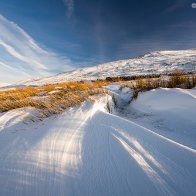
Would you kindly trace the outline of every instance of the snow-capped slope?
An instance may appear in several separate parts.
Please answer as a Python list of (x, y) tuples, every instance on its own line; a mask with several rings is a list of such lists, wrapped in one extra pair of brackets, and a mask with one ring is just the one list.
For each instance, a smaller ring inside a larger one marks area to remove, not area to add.
[(0, 83), (0, 87), (4, 87), (9, 85), (11, 84), (5, 83)]
[[(0, 116), (0, 122), (4, 123), (0, 135), (0, 195), (8, 196), (45, 195), (51, 196), (55, 195), (59, 196), (69, 195), (96, 196), (100, 195), (105, 196), (111, 195), (122, 196), (144, 196), (148, 195), (157, 196), (161, 195), (184, 196), (195, 196), (196, 192), (196, 151), (191, 148), (153, 132), (153, 131), (141, 125), (109, 113), (104, 109), (107, 102), (111, 103), (111, 97), (98, 98), (94, 103), (86, 102), (82, 106), (69, 109), (61, 115), (47, 119), (41, 122), (26, 124), (21, 124), (17, 121), (19, 125), (11, 123), (14, 115), (5, 113)], [(17, 109), (12, 111), (17, 114)]]
[(53, 76), (48, 77), (44, 78), (20, 82), (18, 85), (41, 85), (51, 83), (56, 83), (65, 81), (69, 81), (78, 80), (76, 81), (85, 80), (90, 80), (103, 79), (107, 77), (125, 76), (129, 76), (145, 74), (162, 73), (166, 73), (174, 71), (175, 69), (179, 69), (196, 72), (196, 48), (191, 50), (171, 51), (160, 51), (148, 53), (143, 56), (136, 58), (125, 60), (116, 61), (103, 64), (92, 67), (78, 69)]

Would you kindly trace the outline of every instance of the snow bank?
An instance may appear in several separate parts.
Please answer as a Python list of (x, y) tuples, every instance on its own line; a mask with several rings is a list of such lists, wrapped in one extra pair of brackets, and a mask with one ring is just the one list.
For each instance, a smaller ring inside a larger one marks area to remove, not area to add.
[(136, 122), (154, 131), (172, 139), (178, 142), (193, 148), (196, 149), (196, 90), (194, 89), (189, 90), (181, 89), (171, 89), (164, 88), (149, 91), (148, 92), (140, 93), (137, 99), (130, 104), (129, 108), (130, 118)]
[[(8, 196), (17, 195), (27, 195), (31, 196), (40, 195), (81, 195), (86, 196), (90, 195), (99, 196), (118, 195), (128, 196), (133, 195), (137, 196), (156, 195), (183, 195), (194, 196), (196, 193), (196, 189), (195, 185), (196, 181), (196, 151), (190, 148), (168, 139), (140, 125), (117, 116), (106, 112), (105, 107), (106, 103), (110, 98), (105, 97), (103, 98), (99, 97), (96, 102), (86, 102), (80, 106), (66, 110), (62, 115), (54, 116), (32, 125), (20, 124), (21, 129), (15, 133), (17, 123), (12, 126), (12, 132), (1, 130), (0, 135), (0, 195)], [(0, 118), (8, 119), (5, 114)]]
[(123, 84), (118, 82), (114, 83), (113, 83), (107, 86), (106, 87), (107, 90), (111, 93), (115, 107), (119, 109), (126, 107), (130, 102), (132, 100), (133, 92), (130, 88), (126, 87), (123, 87)]
[(39, 113), (35, 108), (28, 107), (26, 108), (21, 108), (12, 110), (7, 112), (1, 113), (0, 114), (0, 132), (5, 131), (14, 131), (18, 130), (23, 129), (24, 122), (25, 123), (29, 124), (27, 123), (34, 121), (32, 122), (38, 121), (41, 117)]

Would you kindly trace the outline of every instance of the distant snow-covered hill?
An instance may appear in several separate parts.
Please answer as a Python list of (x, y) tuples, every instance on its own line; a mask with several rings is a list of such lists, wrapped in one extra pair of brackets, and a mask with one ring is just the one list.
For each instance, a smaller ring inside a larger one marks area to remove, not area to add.
[(40, 85), (52, 83), (56, 83), (66, 81), (73, 81), (88, 80), (103, 79), (107, 77), (128, 76), (139, 75), (143, 74), (166, 73), (172, 72), (176, 69), (181, 69), (187, 71), (191, 71), (196, 72), (196, 49), (192, 49), (188, 50), (168, 51), (159, 51), (151, 52), (139, 57), (126, 60), (122, 60), (106, 63), (91, 67), (82, 68), (60, 74), (53, 76), (37, 79), (20, 82), (16, 85)]
[(10, 84), (6, 83), (0, 83), (0, 87), (8, 86)]

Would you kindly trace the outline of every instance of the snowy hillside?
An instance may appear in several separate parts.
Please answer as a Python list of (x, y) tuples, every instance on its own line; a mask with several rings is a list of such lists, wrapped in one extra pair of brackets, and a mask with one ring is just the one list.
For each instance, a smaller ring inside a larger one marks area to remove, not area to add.
[(10, 85), (7, 83), (0, 83), (0, 87), (4, 87)]
[[(127, 106), (127, 118), (122, 117), (123, 111), (118, 113), (117, 109), (128, 104), (127, 100), (131, 97), (131, 92), (126, 88), (119, 90), (117, 83), (108, 87), (115, 94), (118, 104), (116, 109), (110, 96), (100, 97), (93, 102), (85, 102), (80, 106), (68, 109), (62, 114), (58, 116), (53, 116), (40, 122), (30, 122), (27, 117), (32, 114), (36, 116), (36, 112), (30, 108), (13, 110), (9, 112), (1, 114), (0, 121), (0, 195), (8, 196), (17, 195), (23, 196), (27, 195), (31, 196), (40, 195), (55, 195), (59, 196), (69, 195), (96, 196), (100, 195), (105, 196), (113, 195), (134, 196), (144, 196), (148, 195), (157, 196), (163, 195), (180, 196), (196, 196), (196, 156), (195, 143), (196, 139), (195, 130), (196, 130), (195, 115), (196, 108), (195, 90), (163, 89), (141, 93), (136, 101), (132, 104)], [(150, 122), (156, 121), (162, 117), (166, 117), (165, 125), (172, 128), (172, 130), (163, 130), (161, 126), (159, 131), (149, 127)], [(140, 117), (147, 118), (146, 125), (143, 120), (141, 124), (133, 120), (132, 109), (139, 111)], [(165, 102), (158, 102), (158, 98), (165, 97)], [(110, 108), (110, 114), (105, 108)], [(174, 137), (169, 133), (175, 132)], [(167, 103), (171, 98), (171, 104)], [(173, 125), (177, 128), (173, 130)], [(192, 138), (188, 138), (190, 133)]]
[(171, 51), (160, 51), (148, 53), (143, 56), (136, 58), (111, 62), (99, 65), (93, 67), (89, 67), (67, 72), (53, 76), (44, 78), (26, 81), (19, 82), (18, 85), (41, 85), (51, 83), (56, 83), (65, 81), (82, 80), (95, 80), (99, 78), (103, 79), (107, 77), (126, 76), (140, 75), (142, 74), (165, 73), (171, 72), (177, 69), (181, 69), (187, 71), (191, 71), (196, 72), (196, 48), (191, 50)]

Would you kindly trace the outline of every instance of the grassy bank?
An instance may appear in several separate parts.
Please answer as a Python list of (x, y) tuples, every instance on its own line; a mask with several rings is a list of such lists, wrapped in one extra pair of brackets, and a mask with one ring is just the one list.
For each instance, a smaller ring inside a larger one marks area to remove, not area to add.
[(69, 107), (73, 106), (82, 102), (89, 98), (91, 96), (97, 94), (104, 93), (103, 87), (109, 83), (105, 81), (97, 81), (95, 82), (91, 82), (87, 83), (83, 82), (67, 82), (39, 87), (28, 88), (18, 89), (12, 90), (0, 91), (0, 112), (5, 112), (13, 109), (25, 107), (34, 107), (39, 109), (43, 109), (46, 113), (60, 113), (65, 109)]
[[(19, 88), (14, 90), (10, 90), (0, 91), (0, 112), (5, 112), (13, 109), (27, 107), (32, 107), (40, 109), (46, 114), (50, 114), (59, 113), (65, 110), (66, 108), (74, 106), (83, 102), (93, 95), (98, 94), (106, 93), (106, 91), (103, 87), (115, 81), (109, 80), (100, 80), (89, 82), (66, 82), (57, 84), (45, 85), (40, 87), (24, 88)], [(145, 91), (162, 87), (163, 88), (186, 88), (190, 89), (196, 86), (196, 74), (187, 74), (180, 71), (176, 71), (166, 77), (154, 77), (154, 79), (151, 75), (148, 77), (134, 78), (133, 80), (127, 81), (123, 79), (118, 78), (118, 82), (122, 82), (122, 87), (126, 86), (134, 90), (134, 94), (133, 99), (137, 97), (139, 92)]]

